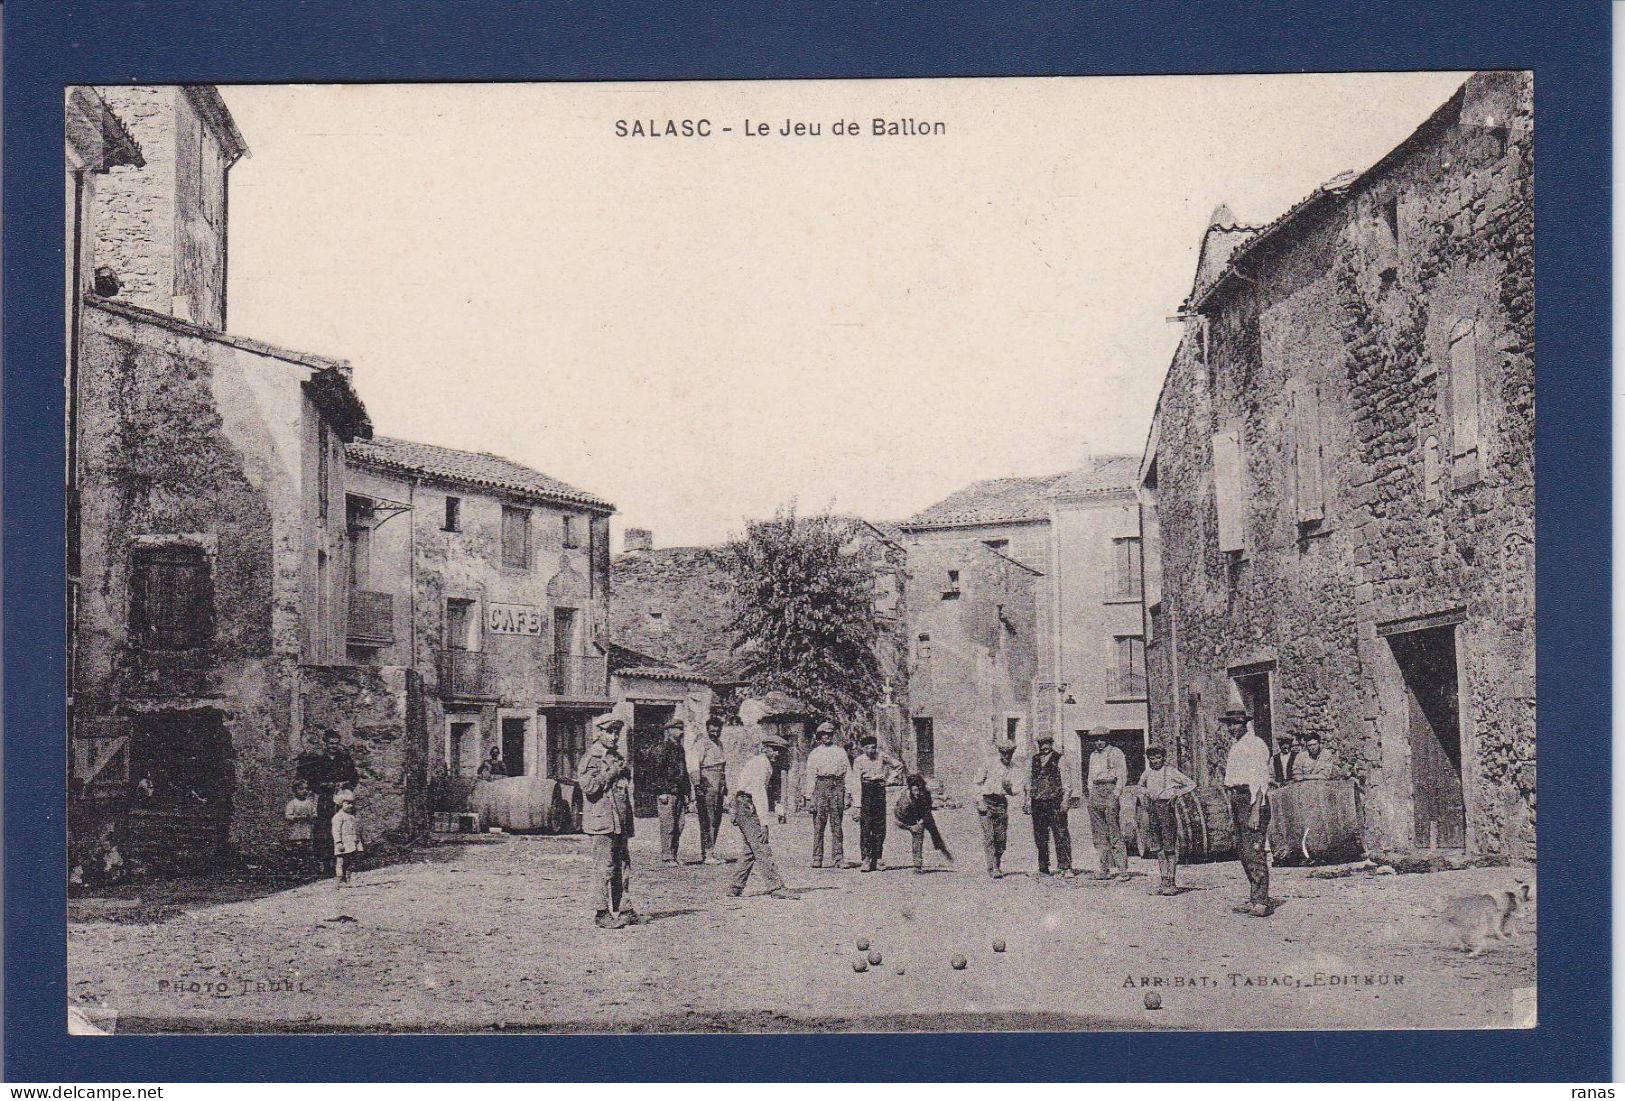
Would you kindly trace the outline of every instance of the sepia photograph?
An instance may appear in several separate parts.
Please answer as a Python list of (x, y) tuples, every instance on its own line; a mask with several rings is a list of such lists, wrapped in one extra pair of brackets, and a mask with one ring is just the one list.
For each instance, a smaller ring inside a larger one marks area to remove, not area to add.
[(644, 82), (74, 85), (64, 91), (67, 584), (67, 1027), (70, 1033), (809, 1033), (1525, 1029), (1537, 1026), (1534, 73), (1492, 71)]

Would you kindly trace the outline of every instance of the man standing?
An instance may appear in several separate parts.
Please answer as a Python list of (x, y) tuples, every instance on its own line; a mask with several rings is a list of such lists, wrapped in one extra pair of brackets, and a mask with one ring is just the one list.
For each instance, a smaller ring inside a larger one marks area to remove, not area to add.
[(769, 885), (766, 896), (786, 900), (798, 900), (796, 895), (787, 890), (774, 861), (765, 820), (768, 806), (768, 782), (788, 744), (777, 734), (769, 733), (761, 739), (759, 752), (742, 767), (734, 795), (734, 821), (744, 840), (744, 851), (732, 879), (728, 894), (740, 897), (754, 869)]
[(1109, 731), (1102, 726), (1092, 731), (1091, 751), (1087, 767), (1087, 792), (1092, 835), (1099, 862), (1098, 880), (1107, 880), (1128, 876), (1127, 855), (1121, 824), (1121, 797), (1128, 780), (1126, 759), (1122, 750), (1108, 741)]
[(1284, 733), (1277, 737), (1275, 751), (1272, 757), (1272, 778), (1277, 785), (1289, 782), (1293, 779), (1293, 767), (1298, 755), (1293, 735)]
[(886, 788), (888, 777), (901, 765), (890, 757), (879, 753), (876, 736), (865, 733), (861, 739), (862, 751), (852, 765), (860, 786), (860, 848), (861, 870), (865, 872), (877, 871), (881, 867), (886, 831)]
[(296, 775), (305, 781), (317, 798), (317, 814), (312, 824), (312, 850), (320, 868), (332, 869), (334, 857), (331, 829), (331, 821), (335, 811), (335, 795), (342, 789), (354, 789), (359, 781), (358, 770), (350, 753), (344, 748), (339, 731), (328, 729), (321, 734), (321, 744), (300, 756), (296, 763)]
[(636, 911), (628, 904), (630, 863), (628, 841), (634, 831), (630, 794), (630, 768), (619, 750), (619, 741), (625, 722), (609, 713), (595, 720), (593, 740), (578, 769), (577, 780), (584, 799), (582, 830), (593, 839), (594, 887), (598, 903), (594, 923), (601, 928), (620, 928), (638, 921)]
[(1020, 772), (1012, 765), (1015, 743), (1011, 740), (1002, 740), (996, 743), (998, 762), (987, 762), (976, 782), (978, 809), (988, 873), (991, 878), (997, 879), (1003, 877), (1002, 862), (1007, 840), (1009, 799), (1024, 790)]
[(1316, 779), (1344, 779), (1344, 773), (1335, 761), (1329, 756), (1324, 754), (1320, 735), (1316, 733), (1309, 733), (1304, 736), (1302, 749), (1294, 756), (1289, 779), (1293, 781)]
[(697, 743), (695, 759), (695, 770), (691, 779), (700, 825), (701, 863), (719, 865), (725, 862), (714, 853), (726, 792), (726, 757), (720, 739), (724, 723), (720, 716), (712, 715), (706, 721), (706, 737)]
[(1237, 736), (1227, 755), (1224, 780), (1227, 789), (1237, 837), (1238, 854), (1250, 884), (1250, 896), (1247, 904), (1235, 907), (1235, 911), (1257, 917), (1269, 916), (1274, 910), (1269, 891), (1269, 870), (1266, 852), (1270, 814), (1267, 792), (1272, 778), (1271, 758), (1268, 746), (1249, 729), (1250, 715), (1239, 706), (1226, 709), (1221, 721)]
[(656, 795), (662, 864), (677, 864), (683, 819), (691, 794), (684, 740), (686, 725), (682, 719), (674, 717), (664, 725), (662, 742), (655, 757), (651, 788)]
[(831, 839), (831, 866), (840, 868), (844, 861), (843, 814), (852, 802), (846, 789), (851, 765), (844, 749), (834, 744), (835, 729), (832, 723), (823, 722), (816, 729), (817, 744), (806, 760), (802, 794), (811, 802), (814, 820), (814, 845), (812, 866), (820, 869), (823, 865), (825, 832), (827, 826)]
[(1160, 882), (1155, 894), (1169, 896), (1177, 894), (1176, 877), (1178, 858), (1178, 836), (1176, 802), (1182, 795), (1195, 790), (1196, 783), (1176, 767), (1166, 764), (1166, 752), (1160, 744), (1152, 744), (1146, 751), (1147, 767), (1135, 789), (1137, 799), (1144, 802), (1147, 810), (1148, 846), (1158, 857)]
[(1050, 875), (1050, 841), (1053, 836), (1056, 858), (1056, 870), (1067, 877), (1074, 876), (1068, 820), (1067, 816), (1072, 794), (1061, 768), (1060, 755), (1050, 734), (1044, 732), (1036, 737), (1036, 752), (1033, 756), (1024, 809), (1031, 817), (1041, 876)]

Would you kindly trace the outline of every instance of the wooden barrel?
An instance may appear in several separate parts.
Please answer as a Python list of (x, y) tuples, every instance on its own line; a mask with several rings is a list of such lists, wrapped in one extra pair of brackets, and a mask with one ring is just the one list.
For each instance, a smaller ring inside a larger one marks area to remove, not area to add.
[(1361, 812), (1355, 782), (1349, 778), (1301, 780), (1284, 785), (1271, 793), (1270, 839), (1274, 862), (1279, 865), (1293, 865), (1338, 863), (1360, 859), (1364, 855), (1361, 824)]
[(470, 798), (470, 810), (479, 813), (483, 827), (495, 826), (510, 832), (558, 832), (565, 816), (560, 809), (561, 796), (567, 796), (556, 781), (543, 777), (525, 776), (503, 778), (478, 782)]
[[(1190, 863), (1234, 859), (1236, 852), (1235, 833), (1226, 791), (1221, 787), (1209, 787), (1185, 794), (1175, 801), (1175, 814), (1181, 863)], [(1142, 856), (1149, 855), (1149, 809), (1142, 801), (1134, 812), (1134, 845)]]

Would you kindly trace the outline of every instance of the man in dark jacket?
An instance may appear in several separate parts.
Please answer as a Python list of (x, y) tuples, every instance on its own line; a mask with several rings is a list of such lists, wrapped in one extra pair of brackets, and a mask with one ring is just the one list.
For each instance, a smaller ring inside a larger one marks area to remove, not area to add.
[(1067, 817), (1071, 795), (1067, 781), (1061, 769), (1060, 754), (1055, 748), (1052, 736), (1046, 733), (1037, 736), (1024, 810), (1031, 815), (1040, 875), (1050, 875), (1050, 841), (1053, 836), (1058, 872), (1069, 877), (1076, 874), (1073, 868), (1069, 828)]
[(905, 790), (894, 807), (894, 816), (897, 824), (912, 834), (912, 855), (915, 874), (923, 874), (924, 836), (928, 833), (935, 848), (952, 864), (953, 858), (941, 835), (934, 818), (931, 793), (923, 775), (911, 772), (907, 777)]
[(595, 721), (592, 742), (579, 765), (576, 778), (584, 799), (581, 830), (593, 839), (593, 892), (597, 906), (594, 923), (601, 928), (618, 928), (638, 923), (638, 915), (629, 902), (629, 841), (634, 831), (630, 794), (630, 766), (620, 751), (620, 739), (625, 723), (613, 714), (605, 714)]
[(676, 864), (684, 815), (692, 794), (684, 743), (686, 725), (681, 718), (673, 718), (665, 724), (663, 741), (655, 757), (653, 775), (647, 778), (651, 790), (656, 794), (660, 835), (661, 859), (664, 864)]

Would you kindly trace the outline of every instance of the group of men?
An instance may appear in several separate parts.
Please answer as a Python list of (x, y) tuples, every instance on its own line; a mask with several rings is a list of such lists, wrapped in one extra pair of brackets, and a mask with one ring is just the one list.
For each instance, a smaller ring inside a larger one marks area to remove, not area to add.
[[(855, 758), (835, 744), (836, 727), (826, 721), (816, 729), (817, 744), (807, 758), (801, 795), (810, 803), (814, 821), (812, 867), (825, 867), (825, 835), (830, 836), (830, 867), (880, 868), (886, 836), (886, 784), (903, 772), (903, 765), (879, 751), (874, 735), (862, 735)], [(1145, 846), (1159, 859), (1158, 895), (1175, 895), (1179, 844), (1176, 802), (1197, 787), (1192, 779), (1168, 762), (1165, 748), (1154, 744), (1146, 750), (1146, 769), (1131, 787), (1123, 751), (1096, 730), (1084, 776), (1091, 829), (1100, 864), (1097, 880), (1130, 878), (1121, 821), (1124, 792), (1129, 790), (1146, 811)], [(1030, 816), (1041, 875), (1074, 876), (1068, 815), (1073, 793), (1052, 735), (1040, 734), (1026, 769), (1014, 765), (1014, 740), (1002, 740), (974, 783), (988, 876), (1001, 879), (1012, 799)], [(1231, 707), (1219, 719), (1234, 735), (1223, 774), (1241, 862), (1249, 883), (1249, 898), (1236, 912), (1262, 917), (1270, 913), (1268, 844), (1270, 787), (1283, 781), (1337, 776), (1336, 765), (1323, 756), (1318, 736), (1305, 736), (1303, 750), (1275, 754), (1253, 730), (1246, 709)], [(620, 750), (625, 721), (610, 713), (594, 721), (593, 738), (576, 776), (585, 800), (582, 831), (593, 838), (597, 925), (616, 929), (640, 920), (627, 900), (630, 837), (633, 833), (630, 765)], [(686, 726), (680, 718), (670, 721), (650, 774), (642, 779), (657, 795), (662, 862), (675, 865), (686, 807), (694, 801), (700, 822), (701, 863), (723, 864), (714, 851), (728, 793), (720, 719), (713, 716), (691, 753), (685, 744)], [(779, 873), (769, 838), (770, 787), (789, 747), (780, 735), (768, 732), (737, 775), (732, 794), (732, 816), (744, 844), (727, 892), (737, 898), (754, 874), (771, 899), (796, 900)], [(931, 812), (930, 792), (912, 776), (895, 812), (900, 825), (913, 834), (915, 870), (921, 871), (924, 835), (952, 862)], [(855, 782), (860, 826), (860, 861), (844, 862), (843, 815), (852, 808)]]

